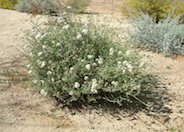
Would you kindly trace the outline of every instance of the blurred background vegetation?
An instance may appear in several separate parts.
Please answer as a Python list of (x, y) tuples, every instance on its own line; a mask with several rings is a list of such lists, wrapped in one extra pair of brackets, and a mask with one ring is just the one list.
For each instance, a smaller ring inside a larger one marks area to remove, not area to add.
[(182, 0), (123, 0), (122, 3), (121, 9), (121, 13), (126, 16), (133, 17), (131, 16), (135, 16), (140, 12), (147, 13), (151, 16), (155, 18), (156, 18), (157, 22), (158, 21), (162, 19), (163, 19), (169, 15), (167, 14), (172, 14), (173, 17), (184, 13), (184, 1)]
[(17, 0), (0, 0), (0, 8), (10, 9), (14, 9), (14, 7), (17, 3)]
[[(79, 13), (84, 13), (86, 9), (91, 8), (92, 13), (93, 12), (97, 12), (100, 7), (102, 10), (111, 10), (112, 12), (116, 11), (114, 12), (120, 11), (118, 12), (125, 16), (132, 17), (136, 16), (140, 12), (146, 13), (153, 17), (155, 17), (157, 21), (158, 21), (168, 16), (168, 14), (172, 14), (173, 17), (180, 15), (184, 13), (184, 0), (4, 0), (0, 0), (0, 8), (10, 9), (14, 9), (15, 7), (18, 11), (29, 12), (34, 12), (29, 10), (30, 9), (35, 9), (35, 7), (40, 8), (40, 10), (44, 10), (44, 12), (48, 9), (52, 11), (52, 8), (54, 8), (53, 10), (57, 13), (56, 8), (58, 11), (58, 1), (61, 5), (70, 6), (72, 10), (70, 10)], [(40, 5), (36, 6), (37, 2)], [(52, 6), (49, 4), (47, 3), (52, 3)], [(36, 13), (40, 15), (40, 12)], [(34, 4), (34, 8), (30, 8), (33, 7), (33, 6)], [(18, 6), (14, 6), (17, 5), (18, 3)], [(57, 3), (56, 4), (56, 5), (53, 4)], [(29, 8), (29, 9), (25, 9), (28, 8)]]

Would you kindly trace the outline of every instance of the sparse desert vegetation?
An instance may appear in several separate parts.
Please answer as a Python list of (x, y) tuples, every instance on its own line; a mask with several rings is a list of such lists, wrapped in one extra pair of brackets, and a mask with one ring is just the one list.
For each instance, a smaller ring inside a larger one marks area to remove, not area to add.
[[(167, 131), (169, 132), (174, 131), (179, 132), (184, 130), (184, 59), (183, 16), (182, 1), (176, 0), (177, 6), (165, 5), (172, 1), (166, 0), (161, 2), (153, 3), (146, 1), (148, 4), (132, 0), (122, 1), (127, 2), (124, 6), (116, 3), (123, 3), (119, 0), (105, 1), (92, 0), (88, 1), (57, 0), (53, 1), (47, 0), (42, 1), (38, 0), (32, 0), (30, 1), (22, 0), (7, 7), (12, 10), (14, 6), (20, 12), (3, 9), (0, 9), (0, 43), (1, 47), (0, 58), (0, 99), (2, 100), (0, 104), (0, 131), (4, 132), (17, 131), (36, 131), (40, 132), (49, 131), (64, 131), (68, 132), (77, 131), (116, 131), (114, 132), (130, 131), (134, 132), (141, 131)], [(127, 8), (131, 9), (131, 17), (126, 17), (119, 14), (121, 13), (126, 14)], [(4, 6), (0, 2), (0, 8), (8, 8)], [(178, 7), (173, 12), (169, 12), (175, 7)]]

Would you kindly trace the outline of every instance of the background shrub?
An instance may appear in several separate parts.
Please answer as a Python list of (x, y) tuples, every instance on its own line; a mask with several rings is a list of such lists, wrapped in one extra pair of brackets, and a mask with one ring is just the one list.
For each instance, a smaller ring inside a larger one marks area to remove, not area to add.
[(65, 105), (70, 105), (76, 102), (86, 104), (107, 102), (122, 105), (123, 102), (131, 103), (138, 100), (140, 101), (144, 94), (151, 86), (143, 67), (138, 54), (132, 50), (128, 50), (124, 47), (118, 47), (119, 43), (112, 40), (112, 36), (107, 35), (108, 30), (90, 23), (86, 24), (71, 21), (68, 17), (63, 16), (63, 18), (59, 18), (53, 22), (48, 23), (49, 26), (39, 27), (37, 24), (35, 27), (30, 33), (28, 37), (30, 54), (30, 64), (28, 64), (29, 72), (33, 78), (33, 82), (41, 89), (41, 93), (46, 95), (55, 96), (59, 101)]
[(45, 14), (56, 15), (60, 13), (61, 11), (61, 2), (60, 4), (59, 0), (20, 0), (18, 4), (15, 7), (17, 11), (30, 13), (37, 14)]
[(163, 52), (167, 54), (180, 54), (184, 55), (184, 41), (183, 37), (184, 31), (184, 25), (182, 24), (180, 24), (181, 16), (179, 16), (175, 18), (168, 17), (157, 23), (156, 24), (156, 20), (148, 15), (142, 14), (141, 14), (130, 21), (133, 27), (133, 28), (129, 30), (129, 37), (128, 41), (132, 44), (137, 47), (151, 50), (157, 52)]
[(75, 12), (80, 13), (84, 12), (87, 6), (89, 5), (90, 1), (91, 0), (66, 0), (65, 2), (66, 6), (67, 6), (71, 7), (71, 11)]
[(168, 14), (173, 13), (174, 18), (176, 16), (184, 13), (184, 1), (182, 0), (124, 0), (121, 8), (122, 14), (129, 16), (133, 16), (137, 15), (140, 11), (144, 13), (148, 13), (151, 16), (156, 18), (158, 22), (161, 19), (165, 18)]
[(14, 9), (14, 7), (17, 2), (17, 0), (0, 0), (0, 8), (10, 9)]

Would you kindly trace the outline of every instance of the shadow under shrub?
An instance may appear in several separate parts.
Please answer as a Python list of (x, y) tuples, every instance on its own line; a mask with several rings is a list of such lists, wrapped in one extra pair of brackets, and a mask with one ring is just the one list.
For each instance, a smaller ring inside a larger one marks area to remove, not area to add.
[(134, 51), (120, 46), (120, 41), (113, 40), (115, 34), (110, 34), (111, 30), (106, 27), (98, 26), (90, 22), (84, 24), (73, 20), (66, 15), (65, 15), (50, 22), (45, 26), (40, 26), (36, 25), (31, 31), (28, 36), (30, 59), (30, 64), (28, 64), (29, 72), (32, 75), (33, 81), (37, 87), (41, 89), (41, 94), (52, 96), (64, 105), (68, 106), (76, 103), (81, 104), (90, 104), (106, 102), (112, 104), (116, 104), (120, 107), (125, 102), (129, 104), (137, 101), (145, 105), (147, 101), (142, 99), (143, 95), (142, 91), (149, 91), (150, 85), (154, 86), (154, 84), (147, 79), (147, 74), (144, 69), (143, 63), (141, 63), (139, 55)]
[(17, 11), (29, 13), (38, 14), (56, 15), (58, 15), (61, 11), (61, 4), (59, 0), (19, 0), (18, 4), (15, 7)]
[(181, 20), (182, 16), (178, 16), (174, 18), (173, 19), (170, 15), (165, 19), (164, 19), (157, 23), (155, 18), (152, 17), (146, 14), (141, 14), (136, 17), (130, 20), (132, 27), (128, 29), (128, 37), (126, 38), (127, 42), (139, 48), (142, 48), (157, 52), (162, 52), (168, 55), (177, 54), (184, 55), (184, 35), (183, 37), (184, 31), (184, 24), (181, 24)]

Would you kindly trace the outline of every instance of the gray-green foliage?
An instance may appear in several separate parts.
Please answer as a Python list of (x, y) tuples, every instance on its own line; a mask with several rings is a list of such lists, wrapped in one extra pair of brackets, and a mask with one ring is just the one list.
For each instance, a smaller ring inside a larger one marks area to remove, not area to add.
[(53, 21), (47, 24), (49, 26), (42, 26), (40, 27), (36, 25), (34, 29), (30, 33), (28, 38), (30, 55), (29, 73), (33, 76), (33, 81), (38, 87), (42, 89), (41, 93), (57, 97), (63, 104), (68, 105), (72, 104), (74, 102), (85, 103), (99, 103), (103, 101), (120, 105), (124, 102), (133, 102), (139, 98), (145, 97), (145, 93), (151, 86), (139, 57), (137, 53), (131, 50), (128, 50), (124, 47), (120, 47), (118, 42), (113, 41), (113, 36), (109, 36), (107, 27), (106, 29), (95, 25), (93, 23), (83, 24), (79, 22), (73, 22), (67, 15), (59, 19)]
[(16, 6), (15, 7), (17, 11), (30, 13), (37, 14), (43, 14), (56, 15), (61, 12), (61, 5), (59, 1), (60, 0), (20, 0)]
[(161, 22), (156, 23), (156, 20), (148, 15), (144, 14), (141, 14), (133, 19), (132, 21), (131, 19), (131, 23), (133, 27), (129, 31), (129, 42), (137, 47), (142, 48), (143, 48), (158, 52), (163, 52), (167, 54), (171, 54), (175, 53), (176, 54), (184, 54), (184, 41), (183, 36), (184, 38), (184, 25), (182, 24), (180, 24), (180, 19), (181, 17), (179, 16), (175, 18), (167, 17), (167, 18), (160, 21)]

